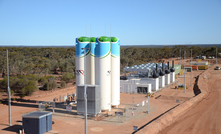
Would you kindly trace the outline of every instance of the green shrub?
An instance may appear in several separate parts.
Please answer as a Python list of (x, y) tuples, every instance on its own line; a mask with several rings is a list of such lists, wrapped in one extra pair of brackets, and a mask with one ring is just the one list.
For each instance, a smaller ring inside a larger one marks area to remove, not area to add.
[(36, 81), (31, 80), (28, 82), (28, 86), (29, 85), (37, 86), (37, 85)]
[(35, 80), (38, 80), (38, 77), (36, 75), (32, 74), (27, 74), (29, 75), (19, 75), (18, 78), (21, 79)]
[(66, 82), (65, 81), (61, 81), (61, 88), (67, 87), (66, 86)]
[(23, 77), (22, 79), (21, 77), (18, 83), (18, 87), (19, 85), (22, 89), (23, 88), (28, 85), (29, 81), (27, 78)]
[(55, 81), (49, 81), (47, 82), (43, 85), (43, 88), (46, 90), (51, 90), (57, 88), (57, 82)]
[(66, 83), (70, 81), (72, 79), (74, 79), (74, 75), (71, 73), (65, 73), (63, 74), (61, 79), (63, 79), (61, 80), (66, 82)]
[(32, 85), (28, 85), (21, 90), (21, 94), (26, 95), (30, 95), (35, 91), (37, 90), (37, 86)]
[(3, 85), (3, 80), (0, 80), (0, 87), (4, 86)]
[(20, 97), (20, 99), (23, 99), (25, 96), (25, 94), (21, 94)]
[[(18, 82), (19, 82), (19, 78), (15, 77), (9, 77), (9, 84), (10, 87), (14, 87), (17, 86)], [(4, 78), (1, 83), (2, 83), (2, 86), (8, 86), (8, 78), (6, 77), (4, 77)]]
[(38, 80), (38, 76), (37, 76), (33, 74), (29, 74), (25, 76), (30, 80), (34, 80), (34, 81)]
[(39, 84), (44, 85), (46, 84), (44, 83), (46, 83), (50, 80), (54, 80), (56, 78), (53, 76), (45, 76), (43, 77), (38, 80)]

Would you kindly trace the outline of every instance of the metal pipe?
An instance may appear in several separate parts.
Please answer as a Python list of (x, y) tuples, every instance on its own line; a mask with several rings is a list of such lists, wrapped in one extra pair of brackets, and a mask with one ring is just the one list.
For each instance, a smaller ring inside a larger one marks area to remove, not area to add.
[(216, 49), (216, 67), (217, 65), (217, 47)]
[(9, 82), (9, 67), (8, 63), (9, 65), (8, 56), (8, 49), (6, 49), (7, 55), (7, 71), (8, 85), (8, 104), (9, 108), (8, 106), (9, 114), (9, 126), (11, 126), (11, 98), (10, 93), (11, 95), (10, 91)]
[(158, 64), (156, 62), (156, 74), (158, 71)]
[(180, 66), (181, 64), (181, 46), (180, 48)]
[(86, 74), (86, 54), (85, 56), (86, 52), (85, 54), (86, 50), (87, 49), (89, 48), (82, 48), (80, 49), (84, 49), (84, 86), (85, 84), (84, 89), (84, 93), (85, 107), (85, 134), (87, 134), (87, 98), (86, 87), (87, 89), (86, 80), (86, 76), (85, 78)]
[(148, 97), (148, 102), (147, 107), (148, 109), (147, 108), (147, 113), (149, 113), (149, 95)]
[(162, 63), (162, 71), (164, 71), (164, 63)]
[(185, 65), (186, 55), (186, 51), (184, 51), (184, 93), (186, 93), (186, 72)]
[[(192, 67), (191, 70), (191, 87), (193, 82), (192, 81)], [(192, 48), (191, 50), (191, 68), (192, 66)]]
[(169, 60), (168, 62), (168, 70), (169, 68)]

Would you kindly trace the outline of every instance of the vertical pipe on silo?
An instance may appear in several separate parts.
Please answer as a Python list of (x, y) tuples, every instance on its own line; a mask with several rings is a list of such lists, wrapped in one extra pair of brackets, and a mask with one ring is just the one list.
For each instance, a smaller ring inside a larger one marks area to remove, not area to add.
[(114, 106), (118, 106), (120, 103), (120, 41), (119, 39), (115, 37), (111, 37), (111, 104)]

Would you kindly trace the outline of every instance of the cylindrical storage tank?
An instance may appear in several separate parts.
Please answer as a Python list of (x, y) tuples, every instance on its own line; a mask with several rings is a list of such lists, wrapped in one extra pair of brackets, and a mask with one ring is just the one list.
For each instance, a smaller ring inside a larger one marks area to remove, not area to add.
[[(81, 84), (85, 84), (85, 70), (84, 66), (85, 60), (88, 60), (85, 58), (85, 54), (86, 55), (90, 52), (89, 48), (90, 44), (88, 43), (90, 43), (90, 39), (87, 37), (78, 37), (80, 38), (76, 38), (76, 71), (75, 69), (76, 73), (76, 87)], [(88, 66), (90, 66), (89, 64)], [(88, 73), (87, 71), (86, 73)], [(85, 49), (86, 48), (88, 49)]]
[(112, 92), (111, 97), (111, 102), (113, 106), (118, 106), (120, 103), (120, 79), (119, 81), (120, 73), (120, 41), (119, 39), (115, 37), (111, 37), (111, 94)]
[[(95, 66), (96, 64), (95, 73), (95, 83), (96, 85), (100, 85), (101, 103), (101, 110), (110, 110), (111, 108), (111, 51), (110, 38), (108, 37), (102, 36), (98, 38), (96, 38), (95, 61)], [(119, 79), (119, 78), (120, 77), (116, 78)]]
[(91, 83), (89, 84), (94, 85), (95, 85), (95, 66), (96, 68), (95, 63), (95, 53), (96, 39), (95, 37), (91, 37), (90, 40), (91, 41), (90, 44), (90, 51), (91, 49), (90, 54), (91, 69)]

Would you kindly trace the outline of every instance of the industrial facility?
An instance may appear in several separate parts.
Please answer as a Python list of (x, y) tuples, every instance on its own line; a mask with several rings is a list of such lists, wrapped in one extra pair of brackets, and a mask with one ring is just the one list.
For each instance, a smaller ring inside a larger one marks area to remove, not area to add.
[[(172, 66), (169, 65), (169, 61), (168, 64), (162, 63), (150, 63), (138, 65), (135, 65), (131, 67), (126, 67), (122, 70), (125, 72), (125, 75), (126, 79), (121, 79), (120, 83), (121, 87), (121, 92), (132, 93), (151, 93), (157, 91), (161, 88), (165, 87), (165, 86), (175, 82), (175, 74), (174, 61), (172, 61)], [(130, 74), (128, 75), (126, 75), (126, 72)]]
[(94, 115), (96, 115), (98, 111), (97, 109), (104, 110), (111, 110), (111, 106), (115, 106), (117, 107), (120, 103), (120, 40), (115, 37), (108, 37), (102, 36), (97, 38), (93, 37), (89, 38), (90, 37), (82, 37), (76, 38), (76, 81), (77, 91), (76, 89), (77, 97), (77, 103), (78, 103), (77, 107), (78, 113), (82, 113), (81, 108), (84, 107), (83, 100), (82, 99), (84, 94), (80, 94), (81, 90), (83, 90), (82, 86), (91, 87), (95, 88), (88, 88), (88, 90), (92, 89), (97, 92), (95, 92), (88, 94), (87, 98), (90, 98), (90, 96), (97, 96), (96, 93), (100, 95), (99, 96), (100, 102), (96, 100), (97, 104), (92, 105), (97, 107), (87, 106), (91, 108), (96, 109), (95, 111)]

